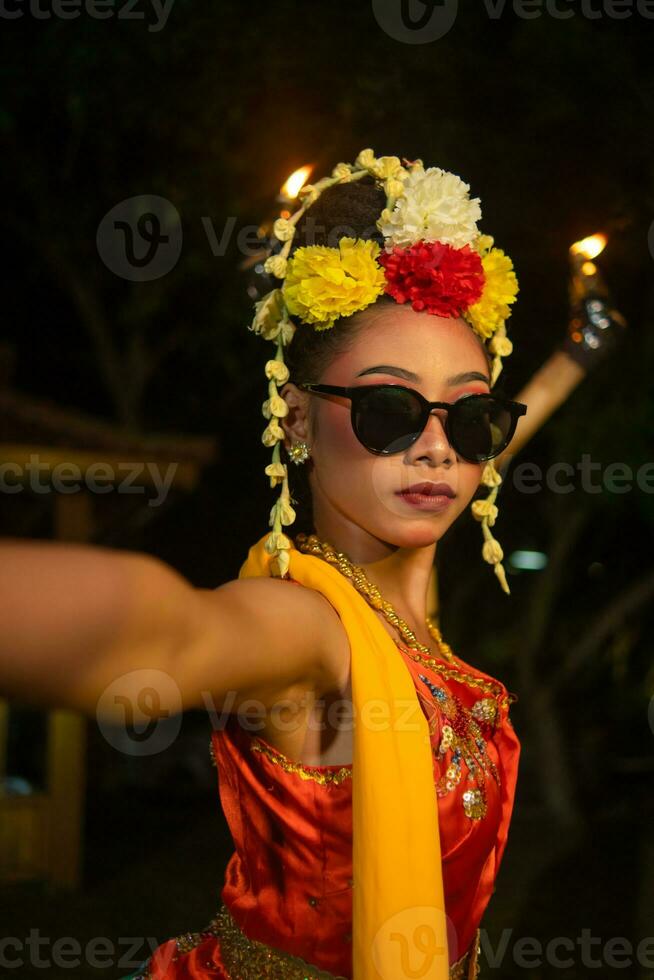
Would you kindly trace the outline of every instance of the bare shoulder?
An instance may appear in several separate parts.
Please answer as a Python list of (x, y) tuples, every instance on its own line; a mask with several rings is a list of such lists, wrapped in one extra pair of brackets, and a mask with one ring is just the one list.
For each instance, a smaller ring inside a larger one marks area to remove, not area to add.
[(206, 641), (208, 634), (221, 637), (214, 649), (228, 651), (231, 664), (231, 687), (267, 703), (273, 695), (301, 687), (311, 687), (319, 693), (339, 689), (346, 683), (350, 665), (350, 649), (346, 631), (336, 610), (320, 592), (291, 581), (264, 576), (231, 580), (215, 589), (198, 589), (195, 594), (200, 601), (203, 639), (201, 649), (211, 649), (211, 640)]

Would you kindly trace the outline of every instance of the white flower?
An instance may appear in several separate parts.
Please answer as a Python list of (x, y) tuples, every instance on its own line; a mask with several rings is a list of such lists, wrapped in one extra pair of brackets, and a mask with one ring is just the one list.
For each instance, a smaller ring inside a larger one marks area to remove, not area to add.
[(469, 186), (457, 176), (441, 169), (432, 167), (424, 170), (418, 168), (411, 171), (405, 180), (403, 192), (389, 217), (385, 221), (383, 214), (378, 226), (385, 238), (388, 250), (394, 246), (408, 247), (420, 240), (437, 241), (459, 248), (471, 243), (478, 235), (476, 223), (481, 217), (480, 201), (469, 197)]

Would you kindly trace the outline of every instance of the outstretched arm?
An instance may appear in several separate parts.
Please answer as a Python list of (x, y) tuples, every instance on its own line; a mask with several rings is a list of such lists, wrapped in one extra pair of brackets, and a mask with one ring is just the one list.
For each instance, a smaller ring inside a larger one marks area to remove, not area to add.
[(218, 709), (229, 695), (227, 711), (236, 711), (245, 698), (256, 698), (266, 707), (296, 684), (326, 689), (343, 661), (344, 630), (335, 611), (318, 592), (274, 579), (248, 579), (231, 581), (215, 590), (197, 589), (165, 563), (144, 553), (115, 551), (94, 546), (4, 539), (0, 546), (0, 694), (33, 703), (73, 708), (94, 716), (103, 693), (112, 684), (112, 699), (102, 699), (102, 712), (109, 721), (115, 703), (115, 721), (123, 721), (122, 700), (136, 702), (144, 686), (155, 690), (161, 714), (203, 705), (206, 693)]

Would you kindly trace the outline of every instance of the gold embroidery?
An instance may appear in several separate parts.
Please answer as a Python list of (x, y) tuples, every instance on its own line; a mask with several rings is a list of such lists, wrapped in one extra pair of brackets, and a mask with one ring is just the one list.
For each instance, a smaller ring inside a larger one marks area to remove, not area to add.
[[(463, 777), (462, 763), (468, 770), (468, 780), (476, 784), (475, 788), (468, 786), (464, 791), (461, 798), (464, 811), (468, 817), (474, 820), (482, 819), (487, 814), (486, 774), (490, 774), (500, 786), (501, 782), (497, 767), (487, 752), (485, 739), (492, 732), (497, 720), (497, 709), (489, 699), (479, 699), (471, 709), (466, 708), (455, 694), (432, 683), (422, 672), (418, 677), (427, 687), (444, 719), (439, 747), (433, 746), (433, 751), (439, 761), (444, 760), (446, 753), (451, 753), (445, 774), (440, 777), (436, 785), (437, 796), (442, 797), (457, 788)], [(430, 722), (430, 735), (435, 735), (434, 717)]]
[(250, 746), (252, 751), (262, 753), (274, 763), (280, 766), (287, 772), (299, 775), (302, 779), (315, 781), (322, 785), (333, 783), (339, 784), (348, 779), (352, 778), (352, 765), (331, 768), (307, 766), (301, 763), (293, 762), (280, 752), (273, 749), (255, 736), (252, 740)]
[[(210, 938), (217, 938), (220, 957), (233, 980), (300, 980), (347, 980), (310, 964), (296, 956), (247, 937), (238, 926), (226, 905), (222, 904), (217, 914), (205, 929), (200, 932), (183, 934), (175, 939), (178, 954), (182, 955), (190, 952), (202, 942)], [(449, 968), (449, 980), (476, 980), (479, 973), (480, 931), (478, 928), (471, 949)], [(133, 976), (129, 980), (151, 980), (150, 958), (143, 971)]]
[(454, 679), (471, 688), (480, 690), (495, 696), (500, 707), (504, 708), (517, 701), (519, 697), (512, 693), (504, 694), (503, 688), (497, 683), (473, 676), (453, 667), (449, 667), (432, 657), (427, 657), (404, 645), (398, 643), (403, 652), (415, 661), (424, 665), (437, 672), (447, 679)]

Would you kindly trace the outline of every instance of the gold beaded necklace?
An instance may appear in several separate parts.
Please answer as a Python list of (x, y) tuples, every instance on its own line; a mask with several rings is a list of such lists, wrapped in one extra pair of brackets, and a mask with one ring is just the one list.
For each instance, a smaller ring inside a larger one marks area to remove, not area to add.
[[(465, 673), (456, 666), (447, 666), (434, 657), (430, 648), (421, 643), (405, 621), (399, 616), (391, 604), (383, 598), (378, 588), (370, 581), (361, 567), (354, 564), (344, 553), (336, 551), (328, 542), (322, 541), (314, 534), (308, 535), (301, 533), (295, 537), (296, 548), (301, 551), (321, 558), (332, 565), (348, 579), (373, 609), (379, 610), (401, 636), (409, 656), (416, 661), (424, 664), (444, 676), (458, 681), (468, 686), (491, 694), (498, 699), (499, 704), (504, 708), (518, 699), (514, 694), (505, 695), (503, 689), (497, 684)], [(430, 636), (434, 639), (443, 658), (452, 665), (456, 665), (456, 659), (450, 647), (443, 639), (438, 627), (427, 616), (426, 623)]]

